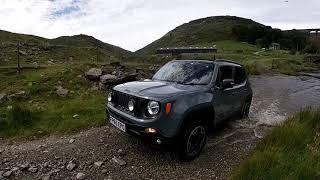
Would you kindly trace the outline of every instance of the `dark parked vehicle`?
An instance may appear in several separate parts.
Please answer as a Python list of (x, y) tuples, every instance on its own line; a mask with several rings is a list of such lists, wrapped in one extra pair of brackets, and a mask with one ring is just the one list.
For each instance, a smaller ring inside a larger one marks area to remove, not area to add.
[(151, 80), (131, 82), (115, 86), (108, 96), (108, 101), (107, 108), (110, 122), (122, 131), (145, 138), (157, 145), (176, 145), (180, 156), (184, 160), (191, 160), (198, 156), (206, 143), (208, 130), (220, 123), (236, 115), (247, 116), (250, 108), (252, 97), (252, 91), (244, 69), (241, 65), (232, 61), (224, 60), (216, 60), (212, 61), (204, 60), (174, 60), (166, 64), (155, 74)]

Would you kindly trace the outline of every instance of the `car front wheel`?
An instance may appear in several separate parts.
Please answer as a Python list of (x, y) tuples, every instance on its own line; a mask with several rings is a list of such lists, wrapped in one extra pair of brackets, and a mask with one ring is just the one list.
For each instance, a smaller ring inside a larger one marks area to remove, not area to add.
[(190, 161), (194, 159), (200, 154), (206, 143), (207, 139), (207, 129), (204, 123), (194, 123), (196, 124), (191, 124), (186, 127), (182, 134), (184, 135), (180, 138), (182, 138), (179, 145), (179, 156), (182, 161)]

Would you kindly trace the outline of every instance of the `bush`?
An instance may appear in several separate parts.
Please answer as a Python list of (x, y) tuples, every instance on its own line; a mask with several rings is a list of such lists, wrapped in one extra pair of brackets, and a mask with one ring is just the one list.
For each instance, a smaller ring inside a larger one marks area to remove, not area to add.
[(18, 128), (22, 126), (30, 126), (35, 117), (34, 117), (32, 113), (27, 107), (17, 104), (16, 103), (8, 113), (8, 117), (7, 122), (8, 120), (8, 126), (12, 128)]
[(310, 44), (306, 46), (303, 51), (304, 54), (314, 54), (318, 52), (319, 51), (319, 47), (314, 44)]

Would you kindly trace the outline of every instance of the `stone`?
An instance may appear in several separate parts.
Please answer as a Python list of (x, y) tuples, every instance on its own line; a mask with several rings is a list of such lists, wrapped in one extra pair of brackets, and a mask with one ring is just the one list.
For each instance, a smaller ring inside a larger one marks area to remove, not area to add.
[(100, 76), (102, 76), (102, 70), (98, 68), (91, 68), (90, 70), (85, 73), (85, 77), (90, 80), (95, 81), (96, 81), (100, 80)]
[(111, 74), (107, 74), (100, 77), (100, 82), (104, 84), (112, 83), (116, 81), (117, 80), (117, 76)]
[(56, 89), (57, 89), (56, 92), (59, 96), (64, 97), (68, 96), (69, 92), (70, 91), (66, 89), (61, 86), (57, 86)]
[(50, 180), (51, 175), (49, 174), (44, 176), (43, 175), (42, 180)]
[(93, 164), (97, 166), (100, 167), (105, 163), (102, 161), (98, 161)]
[(126, 154), (121, 148), (120, 150), (119, 148), (118, 153), (120, 156), (124, 156)]
[(81, 180), (85, 179), (86, 175), (83, 173), (79, 172), (78, 174), (77, 172), (76, 179)]
[(113, 66), (121, 66), (121, 63), (117, 61), (115, 62), (111, 62), (110, 65)]
[(125, 166), (126, 164), (127, 163), (123, 160), (114, 156), (112, 159), (113, 162), (121, 166)]
[(23, 171), (29, 168), (29, 164), (24, 164), (20, 166), (21, 171)]
[(103, 174), (107, 174), (108, 172), (108, 170), (106, 169), (104, 169), (100, 172)]
[(67, 166), (67, 168), (69, 171), (73, 171), (75, 169), (77, 165), (72, 161), (70, 161)]
[(2, 176), (5, 177), (10, 177), (12, 175), (13, 171), (7, 171), (3, 173)]
[(19, 168), (17, 167), (13, 167), (12, 170), (14, 172), (19, 170)]
[(99, 81), (99, 85), (98, 85), (100, 90), (106, 90), (107, 88), (108, 87), (104, 84), (100, 82)]
[(75, 142), (75, 139), (70, 139), (69, 142), (71, 144)]
[(78, 118), (79, 116), (80, 115), (77, 114), (73, 115), (73, 118)]
[(30, 167), (28, 170), (30, 172), (35, 173), (39, 170), (35, 167)]
[(7, 94), (3, 93), (0, 93), (0, 103), (3, 103), (7, 101)]
[(20, 91), (20, 92), (9, 95), (8, 98), (10, 101), (15, 100), (21, 100), (29, 98), (29, 94), (24, 91)]

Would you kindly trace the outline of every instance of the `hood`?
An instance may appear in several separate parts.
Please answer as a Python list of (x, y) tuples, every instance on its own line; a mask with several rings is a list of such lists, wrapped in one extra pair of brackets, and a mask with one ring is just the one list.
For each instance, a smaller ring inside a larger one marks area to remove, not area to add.
[(185, 94), (203, 90), (205, 86), (191, 85), (183, 85), (174, 83), (158, 81), (153, 81), (149, 80), (151, 81), (139, 81), (131, 82), (119, 85), (114, 87), (114, 90), (134, 95), (146, 97), (169, 97), (179, 95), (183, 95)]

